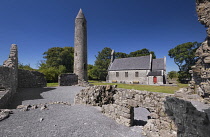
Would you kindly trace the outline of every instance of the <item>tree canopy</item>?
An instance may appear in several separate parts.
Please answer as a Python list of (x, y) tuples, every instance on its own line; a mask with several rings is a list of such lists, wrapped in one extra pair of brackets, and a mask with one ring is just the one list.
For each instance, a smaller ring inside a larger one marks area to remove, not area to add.
[(197, 49), (201, 44), (202, 43), (194, 42), (189, 42), (185, 43), (178, 45), (174, 48), (170, 50), (169, 49), (168, 56), (169, 54), (170, 58), (173, 58), (175, 63), (179, 68), (179, 79), (181, 82), (181, 79), (189, 79), (190, 77), (190, 76), (189, 72), (188, 72), (195, 63), (197, 58), (195, 55), (195, 53)]
[(65, 48), (58, 47), (54, 47), (49, 49), (47, 49), (49, 50), (43, 53), (44, 57), (42, 58), (46, 59), (46, 63), (47, 67), (52, 67), (59, 68), (60, 65), (62, 65), (66, 67), (66, 72), (73, 72), (74, 56), (74, 48), (72, 47), (63, 47)]
[(73, 72), (74, 56), (74, 48), (72, 47), (63, 47), (65, 48), (58, 47), (54, 47), (49, 49), (47, 49), (49, 50), (43, 53), (44, 57), (43, 58), (47, 60), (45, 60), (40, 62), (39, 65), (39, 71), (45, 74), (46, 78), (48, 82), (57, 82), (58, 80), (58, 75), (62, 73), (71, 73)]
[(131, 51), (129, 55), (127, 56), (132, 57), (144, 56), (152, 54), (152, 58), (155, 59), (156, 57), (155, 53), (152, 51), (147, 50), (149, 49), (144, 48), (143, 49), (132, 52)]
[(168, 76), (170, 79), (177, 78), (178, 78), (178, 74), (177, 71), (170, 71), (169, 73), (168, 71)]
[(26, 65), (24, 65), (24, 64), (19, 62), (18, 65), (18, 69), (31, 70), (36, 70), (32, 68), (31, 69), (30, 64)]
[(111, 57), (111, 53), (112, 49), (107, 47), (106, 46), (103, 50), (102, 48), (102, 51), (99, 51), (97, 56), (96, 57), (95, 66), (93, 68), (94, 72), (93, 72), (96, 78), (102, 80), (106, 80), (106, 77), (108, 73), (107, 72), (108, 68), (110, 64)]

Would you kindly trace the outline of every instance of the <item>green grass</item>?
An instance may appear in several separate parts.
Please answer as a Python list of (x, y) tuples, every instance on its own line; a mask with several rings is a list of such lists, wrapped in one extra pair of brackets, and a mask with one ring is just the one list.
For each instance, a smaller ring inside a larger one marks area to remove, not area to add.
[(47, 83), (47, 87), (54, 87), (58, 86), (58, 83)]
[(174, 94), (174, 91), (176, 91), (180, 89), (181, 88), (186, 87), (189, 85), (187, 84), (178, 84), (178, 86), (177, 87), (173, 86), (163, 86), (147, 85), (143, 85), (131, 84), (127, 84), (111, 83), (106, 83), (95, 81), (89, 81), (90, 84), (97, 85), (117, 85), (118, 88), (130, 89), (143, 90), (154, 92), (158, 92), (167, 93)]
[[(171, 86), (160, 86), (150, 85), (146, 85), (130, 84), (125, 84), (113, 83), (109, 83), (101, 82), (97, 81), (89, 80), (89, 83), (95, 85), (117, 85), (118, 88), (130, 89), (143, 90), (154, 92), (158, 92), (167, 93), (174, 94), (174, 91), (176, 91), (180, 89), (181, 88), (186, 87), (189, 85), (187, 84), (178, 84), (178, 86), (177, 87)], [(58, 83), (47, 83), (47, 87), (54, 87), (58, 86)]]

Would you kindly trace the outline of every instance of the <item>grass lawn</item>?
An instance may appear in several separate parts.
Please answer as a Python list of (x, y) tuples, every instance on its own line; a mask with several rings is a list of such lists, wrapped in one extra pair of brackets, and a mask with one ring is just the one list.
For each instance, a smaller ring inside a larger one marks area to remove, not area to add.
[(143, 90), (154, 92), (158, 92), (167, 93), (174, 94), (174, 91), (176, 91), (180, 89), (181, 88), (186, 87), (189, 85), (187, 84), (178, 84), (178, 86), (177, 87), (173, 86), (163, 86), (147, 85), (143, 85), (131, 84), (127, 84), (111, 83), (104, 83), (96, 81), (89, 81), (90, 84), (97, 85), (117, 85), (118, 88), (130, 89)]
[(47, 87), (54, 87), (58, 86), (58, 83), (47, 83)]
[[(154, 92), (158, 92), (167, 93), (174, 94), (174, 91), (176, 91), (180, 89), (181, 88), (186, 87), (189, 85), (187, 84), (178, 84), (178, 86), (177, 87), (173, 86), (161, 86), (149, 85), (145, 85), (131, 84), (127, 84), (111, 83), (104, 83), (102, 82), (89, 80), (89, 83), (95, 85), (117, 85), (118, 88), (130, 89), (143, 90)], [(47, 83), (47, 87), (54, 87), (58, 86), (58, 83)]]

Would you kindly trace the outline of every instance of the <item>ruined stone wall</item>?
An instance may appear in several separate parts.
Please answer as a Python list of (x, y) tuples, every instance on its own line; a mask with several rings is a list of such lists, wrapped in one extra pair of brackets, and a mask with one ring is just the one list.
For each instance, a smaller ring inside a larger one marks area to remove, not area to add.
[(75, 104), (89, 104), (95, 106), (101, 106), (107, 104), (113, 104), (114, 100), (113, 96), (116, 92), (115, 86), (111, 86), (107, 85), (108, 86), (90, 86), (85, 89), (82, 89), (75, 97), (75, 101), (74, 99)]
[(197, 87), (197, 89), (195, 91), (200, 95), (204, 97), (209, 97), (210, 93), (210, 46), (210, 13), (209, 15), (210, 9), (210, 1), (208, 0), (196, 0), (196, 10), (198, 15), (198, 19), (207, 29), (207, 34), (206, 41), (204, 41), (200, 47), (197, 50), (195, 55), (199, 58), (198, 59), (194, 67), (193, 65), (192, 68), (193, 80), (190, 82), (192, 87)]
[(177, 126), (177, 133), (178, 137), (209, 137), (210, 133), (210, 125), (209, 116), (210, 109), (205, 110), (202, 112), (203, 111), (198, 111), (191, 103), (191, 102), (173, 97), (167, 97), (164, 105), (165, 107), (165, 111), (169, 118), (174, 120), (174, 121)]
[(13, 72), (12, 68), (1, 66), (0, 67), (0, 108), (3, 108), (8, 105), (9, 102), (8, 101), (12, 96), (15, 93), (13, 93), (14, 88), (12, 88), (12, 85), (13, 83), (9, 81), (13, 81), (14, 83), (14, 76), (12, 74), (12, 70)]
[(37, 71), (32, 71), (20, 69), (18, 71), (18, 87), (21, 88), (31, 88), (46, 87), (47, 84), (44, 74)]
[(14, 94), (17, 90), (18, 84), (18, 51), (17, 46), (16, 44), (12, 44), (10, 50), (9, 58), (5, 61), (4, 60), (3, 66), (0, 66), (0, 88), (4, 89), (6, 89), (1, 92), (0, 101), (0, 108), (3, 108), (7, 106), (10, 100)]
[(4, 60), (3, 66), (0, 66), (0, 109), (2, 108), (6, 108), (13, 96), (16, 92), (18, 87), (20, 88), (31, 87), (42, 87), (46, 86), (46, 81), (43, 74), (35, 71), (22, 70), (18, 70), (18, 51), (17, 46), (16, 44), (12, 44), (10, 50), (9, 58), (5, 61)]
[(68, 86), (77, 85), (78, 83), (78, 76), (76, 74), (72, 73), (67, 73), (59, 75), (58, 80), (59, 87), (60, 86)]
[[(203, 112), (199, 111), (188, 101), (176, 98), (176, 95), (161, 93), (134, 90), (122, 89), (118, 89), (117, 90), (115, 86), (106, 86), (94, 86), (83, 89), (80, 93), (76, 95), (75, 100), (75, 104), (89, 104), (95, 106), (102, 106), (102, 113), (109, 117), (113, 119), (118, 123), (128, 126), (132, 126), (134, 123), (134, 107), (142, 107), (148, 109), (150, 113), (150, 118), (147, 123), (143, 128), (143, 134), (147, 136), (154, 137), (161, 136), (159, 137), (166, 136), (172, 137), (181, 136), (191, 136), (209, 135), (207, 129), (209, 125), (209, 121), (208, 117), (207, 112)], [(192, 96), (187, 98), (192, 99)], [(207, 128), (201, 128), (205, 126)], [(190, 123), (194, 122), (194, 124)], [(195, 131), (200, 130), (197, 132)]]

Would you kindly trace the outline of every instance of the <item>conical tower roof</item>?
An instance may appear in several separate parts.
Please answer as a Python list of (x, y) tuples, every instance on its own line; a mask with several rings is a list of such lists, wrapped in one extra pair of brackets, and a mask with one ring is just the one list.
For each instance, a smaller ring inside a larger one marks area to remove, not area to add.
[(80, 9), (76, 17), (77, 20), (77, 18), (81, 18), (85, 19), (85, 17), (82, 11), (82, 9)]

